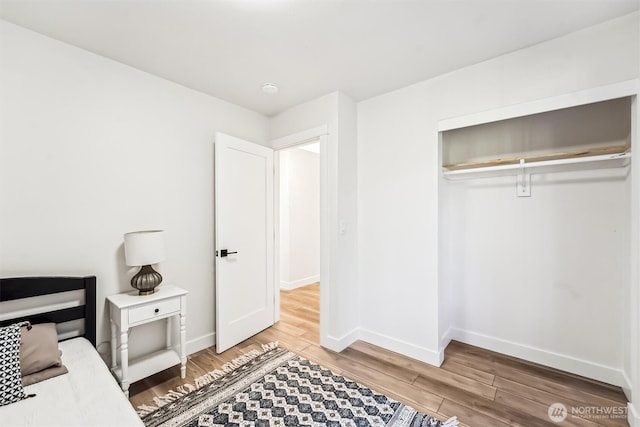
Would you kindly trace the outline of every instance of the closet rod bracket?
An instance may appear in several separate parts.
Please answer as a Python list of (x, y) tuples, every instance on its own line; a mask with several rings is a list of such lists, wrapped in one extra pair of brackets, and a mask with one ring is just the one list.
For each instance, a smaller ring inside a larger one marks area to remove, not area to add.
[(527, 172), (525, 166), (525, 159), (520, 159), (518, 173), (516, 183), (516, 193), (517, 197), (531, 197), (531, 178), (530, 173)]

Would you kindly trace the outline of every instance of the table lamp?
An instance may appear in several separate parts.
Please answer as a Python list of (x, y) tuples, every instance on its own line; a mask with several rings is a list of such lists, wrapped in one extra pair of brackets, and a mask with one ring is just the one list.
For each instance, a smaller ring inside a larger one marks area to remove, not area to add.
[(154, 270), (151, 265), (165, 260), (165, 252), (163, 234), (163, 230), (147, 230), (127, 233), (124, 236), (124, 248), (126, 265), (131, 266), (141, 266), (140, 271), (131, 278), (131, 286), (139, 291), (139, 295), (148, 295), (154, 293), (154, 289), (162, 282), (162, 278), (161, 274)]

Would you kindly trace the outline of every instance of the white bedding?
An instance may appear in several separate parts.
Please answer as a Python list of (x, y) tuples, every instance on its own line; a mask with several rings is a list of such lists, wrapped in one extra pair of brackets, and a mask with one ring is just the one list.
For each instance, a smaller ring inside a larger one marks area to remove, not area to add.
[(36, 396), (7, 406), (0, 407), (0, 427), (27, 426), (142, 426), (143, 424), (94, 347), (85, 338), (77, 338), (59, 343), (62, 354), (62, 362), (68, 369), (68, 373), (24, 388), (27, 394), (35, 392)]

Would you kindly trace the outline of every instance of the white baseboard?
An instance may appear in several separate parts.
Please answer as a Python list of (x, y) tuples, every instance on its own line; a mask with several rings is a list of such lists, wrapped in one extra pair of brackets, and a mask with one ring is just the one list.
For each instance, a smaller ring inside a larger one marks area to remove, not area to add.
[(204, 349), (215, 345), (215, 332), (204, 335), (200, 337), (190, 340), (186, 342), (187, 354), (190, 355)]
[(634, 406), (630, 401), (627, 406), (628, 410), (628, 412), (627, 419), (630, 426), (631, 427), (640, 427), (640, 410), (636, 410)]
[(444, 361), (444, 353), (446, 348), (449, 344), (451, 342), (452, 338), (453, 331), (451, 327), (450, 326), (441, 338), (440, 342), (439, 355), (441, 362)]
[(594, 379), (630, 390), (630, 385), (622, 370), (577, 358), (506, 340), (456, 328), (452, 328), (450, 338), (455, 340), (526, 360)]
[(441, 366), (443, 359), (444, 349), (440, 352), (435, 351), (422, 347), (366, 329), (356, 328), (339, 338), (331, 336), (325, 337), (321, 337), (321, 345), (324, 347), (333, 351), (340, 352), (356, 341), (362, 340), (374, 345), (396, 352), (415, 359), (435, 366)]
[(287, 290), (292, 290), (297, 288), (315, 283), (320, 281), (320, 275), (311, 276), (291, 282), (287, 282), (282, 280), (280, 282), (280, 289)]
[(622, 374), (622, 375), (624, 379), (625, 386), (621, 386), (626, 397), (628, 401), (631, 401), (632, 394), (631, 381), (624, 370), (623, 369)]
[(439, 367), (442, 363), (443, 359), (442, 359), (439, 351), (436, 351), (381, 334), (365, 329), (360, 329), (360, 339), (369, 343), (404, 355), (423, 362)]
[(356, 328), (341, 337), (337, 338), (332, 336), (321, 337), (321, 346), (336, 352), (340, 352), (352, 344), (360, 338), (360, 330)]

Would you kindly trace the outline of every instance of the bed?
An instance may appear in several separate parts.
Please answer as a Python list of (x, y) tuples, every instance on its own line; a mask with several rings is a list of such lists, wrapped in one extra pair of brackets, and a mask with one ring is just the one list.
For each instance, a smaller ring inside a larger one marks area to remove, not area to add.
[[(27, 320), (34, 324), (56, 323), (58, 346), (62, 353), (62, 362), (69, 372), (25, 387), (24, 392), (36, 396), (0, 407), (0, 425), (4, 427), (13, 426), (142, 426), (143, 424), (96, 350), (96, 277), (47, 277), (0, 279), (0, 326), (6, 326)], [(45, 306), (41, 310), (36, 306)]]

